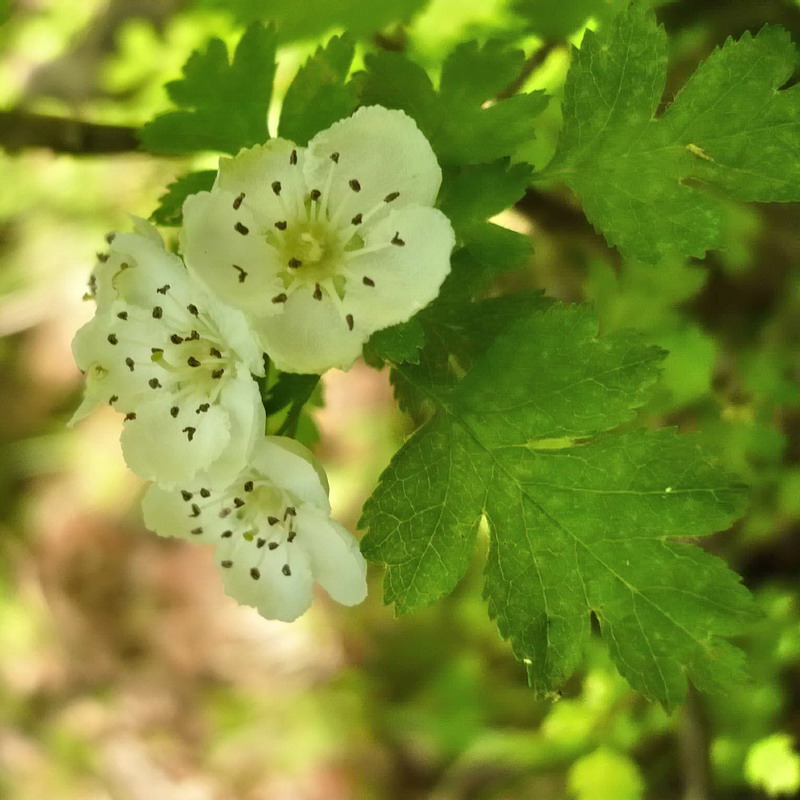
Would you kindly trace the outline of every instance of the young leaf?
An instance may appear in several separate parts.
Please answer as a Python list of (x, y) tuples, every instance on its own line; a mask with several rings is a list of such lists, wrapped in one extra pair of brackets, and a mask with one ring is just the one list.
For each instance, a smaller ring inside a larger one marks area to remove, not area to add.
[(450, 592), (465, 571), (481, 517), (488, 523), (491, 539), (485, 589), (489, 612), (527, 666), (532, 687), (543, 693), (555, 689), (579, 666), (594, 613), (618, 668), (634, 687), (669, 706), (684, 699), (687, 676), (701, 689), (720, 689), (742, 676), (741, 655), (722, 638), (735, 634), (751, 612), (750, 596), (720, 560), (673, 538), (704, 535), (727, 526), (739, 511), (741, 493), (704, 455), (695, 438), (668, 431), (608, 433), (632, 417), (657, 373), (663, 351), (643, 345), (635, 334), (620, 332), (598, 339), (595, 317), (584, 307), (556, 307), (522, 316), (505, 326), (458, 384), (430, 376), (425, 359), (419, 367), (395, 366), (395, 371), (427, 397), (437, 413), (398, 451), (364, 509), (361, 526), (370, 528), (361, 545), (367, 558), (386, 564), (385, 598), (402, 614)]
[(543, 175), (561, 179), (579, 196), (589, 220), (629, 257), (652, 263), (669, 256), (699, 256), (721, 244), (724, 215), (720, 193), (745, 201), (800, 201), (800, 92), (796, 86), (780, 91), (797, 66), (797, 52), (787, 31), (767, 26), (755, 37), (747, 33), (738, 41), (729, 40), (700, 66), (661, 117), (654, 118), (664, 90), (666, 71), (666, 38), (652, 11), (634, 3), (599, 35), (588, 30), (568, 75), (564, 92), (564, 123), (555, 157)]
[(140, 130), (142, 144), (153, 153), (177, 154), (208, 150), (234, 154), (243, 148), (268, 140), (267, 119), (275, 70), (276, 38), (274, 28), (255, 23), (245, 31), (229, 64), (226, 45), (220, 39), (211, 39), (205, 51), (195, 51), (183, 68), (184, 78), (166, 84), (170, 99), (182, 110), (170, 111), (158, 116)]
[(354, 43), (348, 35), (331, 38), (325, 47), (319, 47), (300, 69), (287, 90), (282, 106), (279, 127), (279, 135), (303, 146), (318, 132), (328, 127), (336, 121), (350, 115), (355, 108), (357, 102), (354, 86), (345, 82), (354, 56)]
[(167, 192), (159, 198), (159, 206), (150, 217), (156, 224), (166, 226), (179, 226), (182, 222), (182, 204), (189, 195), (202, 191), (210, 190), (216, 177), (216, 170), (204, 170), (190, 173), (179, 178), (167, 186)]

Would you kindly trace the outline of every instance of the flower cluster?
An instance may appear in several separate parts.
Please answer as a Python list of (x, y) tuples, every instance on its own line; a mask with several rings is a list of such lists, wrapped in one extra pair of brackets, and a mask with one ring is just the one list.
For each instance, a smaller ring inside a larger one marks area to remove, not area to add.
[(129, 468), (153, 484), (143, 500), (146, 525), (162, 535), (183, 537), (213, 545), (227, 593), (269, 618), (292, 620), (308, 609), (316, 581), (339, 603), (356, 604), (366, 595), (365, 564), (353, 535), (331, 518), (325, 475), (305, 448), (289, 438), (268, 436), (260, 386), (266, 356), (282, 371), (319, 374), (332, 367), (348, 369), (373, 331), (404, 321), (434, 298), (448, 272), (454, 234), (446, 217), (433, 207), (442, 177), (435, 155), (413, 121), (402, 112), (367, 106), (314, 137), (305, 149), (279, 138), (222, 160), (213, 189), (187, 198), (179, 240), (182, 257), (168, 252), (154, 227), (135, 218), (133, 232), (114, 235), (90, 282), (98, 311), (73, 339), (74, 357), (86, 376), (86, 397), (72, 420), (80, 419), (99, 403), (107, 403), (125, 415), (120, 445)]

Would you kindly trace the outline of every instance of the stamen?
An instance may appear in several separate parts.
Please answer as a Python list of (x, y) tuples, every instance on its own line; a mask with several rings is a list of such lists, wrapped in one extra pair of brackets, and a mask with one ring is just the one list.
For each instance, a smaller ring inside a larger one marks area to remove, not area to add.
[(373, 280), (366, 276), (365, 275), (362, 279), (363, 284), (369, 287), (373, 287), (375, 286), (375, 282)]
[(158, 379), (154, 377), (155, 378), (151, 378), (148, 382), (149, 386), (153, 389), (161, 388), (161, 385)]
[(241, 267), (234, 264), (233, 268), (239, 272), (238, 279), (239, 283), (243, 283), (248, 275), (248, 273)]
[(294, 507), (288, 506), (285, 510), (284, 516), (284, 520), (285, 520), (290, 516), (296, 516), (296, 510)]
[[(189, 313), (196, 317), (199, 316), (199, 311), (196, 305), (192, 304), (187, 305), (187, 309)], [(192, 338), (196, 338), (193, 335)], [(192, 333), (194, 334), (194, 330)]]
[(235, 497), (234, 500), (234, 505), (236, 508), (240, 508), (245, 505), (245, 500), (244, 502), (241, 498)]
[(118, 339), (116, 335), (117, 334), (112, 333), (110, 334), (109, 334), (107, 338), (108, 342), (112, 345), (117, 345), (118, 343)]
[(323, 297), (323, 293), (320, 284), (316, 284), (314, 293), (313, 294), (313, 298), (316, 300), (321, 301)]
[(351, 332), (354, 328), (354, 318), (352, 314), (347, 314), (346, 317), (346, 321), (349, 329)]
[(104, 253), (99, 252), (95, 254), (97, 258), (101, 263), (105, 263), (109, 260), (109, 255)]
[(196, 414), (204, 413), (208, 411), (210, 407), (210, 403), (202, 403), (196, 410)]
[(194, 330), (192, 330), (189, 337), (186, 338), (191, 341), (199, 340), (200, 336), (198, 331)]
[(110, 405), (112, 405), (120, 399), (117, 395), (113, 395), (109, 398), (108, 403)]
[(399, 197), (400, 193), (401, 192), (396, 191), (389, 194), (384, 198), (384, 202), (386, 203), (390, 203), (397, 199)]
[(193, 496), (193, 494), (187, 490), (183, 489), (185, 490), (181, 490), (181, 495), (183, 499), (183, 500), (187, 502), (191, 500)]
[(272, 298), (272, 302), (275, 303), (284, 303), (288, 299), (286, 293), (282, 293)]
[(175, 406), (174, 406), (170, 408), (170, 413), (173, 418), (177, 418), (177, 417), (179, 413), (179, 407)]
[(202, 535), (203, 531), (202, 527), (198, 527), (191, 530), (190, 533), (193, 535)]
[(361, 213), (357, 213), (352, 219), (350, 224), (357, 225), (361, 224), (363, 219), (363, 214)]
[(202, 497), (206, 498), (210, 497), (211, 493), (207, 488), (201, 488), (199, 492)]
[(297, 152), (294, 148), (291, 152), (290, 156), (289, 163), (293, 166), (297, 164)]
[(405, 244), (404, 240), (400, 238), (399, 233), (400, 232), (396, 232), (394, 238), (391, 240), (391, 244), (399, 246), (404, 246)]
[(194, 356), (190, 356), (187, 360), (187, 364), (191, 367), (196, 368), (200, 366), (201, 366), (201, 362), (196, 358)]
[(291, 268), (299, 268), (302, 264), (302, 262), (296, 258), (292, 257), (288, 262), (288, 266)]
[(124, 416), (124, 421), (131, 421), (136, 419), (136, 413), (134, 412), (130, 412)]
[(240, 222), (237, 222), (234, 226), (235, 230), (242, 235), (249, 235), (249, 228), (248, 228)]
[(219, 379), (223, 376), (224, 372), (224, 368), (218, 368), (220, 369), (212, 370), (211, 375), (212, 379)]
[(257, 541), (257, 548), (259, 549), (263, 548), (266, 543), (266, 540), (262, 538), (258, 538)]
[(232, 509), (228, 508), (223, 508), (219, 513), (218, 517), (223, 518), (225, 518), (231, 514), (232, 513)]
[(226, 530), (221, 534), (221, 538), (231, 538), (233, 535), (233, 531), (231, 530)]
[(340, 156), (339, 152), (335, 152), (330, 155), (330, 159), (335, 163), (338, 164)]
[(118, 318), (122, 320), (127, 320), (128, 318), (128, 312), (124, 311), (120, 311), (117, 315)]
[(244, 488), (245, 493), (246, 492), (252, 492), (254, 488), (254, 484), (252, 480), (245, 482), (243, 489)]
[(165, 284), (165, 285), (156, 289), (157, 293), (164, 295), (166, 295), (167, 291), (171, 288), (169, 284)]
[(153, 347), (151, 349), (151, 353), (152, 355), (156, 355), (164, 352), (163, 348)]
[(356, 179), (350, 179), (349, 184), (350, 188), (355, 192), (360, 192), (361, 188), (360, 182)]
[(281, 194), (282, 187), (280, 182), (278, 181), (274, 181), (271, 185), (271, 187), (275, 195), (277, 196)]
[(287, 540), (288, 543), (292, 543), (296, 537), (297, 533), (296, 531), (290, 531), (288, 535)]
[(163, 310), (160, 306), (155, 306), (152, 311), (152, 317), (155, 319), (161, 319), (163, 315)]
[(267, 545), (269, 550), (274, 550), (278, 548), (279, 544), (276, 542), (271, 542)]
[(233, 562), (230, 560), (224, 560), (220, 562), (220, 565), (224, 568), (230, 568), (233, 566)]
[(279, 522), (280, 520), (276, 517), (272, 516), (268, 516), (267, 520), (269, 525), (273, 526)]
[(125, 360), (125, 363), (131, 372), (134, 372), (134, 362), (132, 358), (128, 356)]
[(196, 428), (190, 426), (181, 430), (187, 434), (188, 441), (191, 442), (193, 441), (193, 437), (196, 431)]
[(260, 571), (256, 568), (254, 567), (250, 569), (250, 575), (254, 580), (258, 580), (260, 577)]
[(292, 575), (291, 570), (288, 564), (286, 564), (282, 567), (282, 571), (283, 575), (287, 576), (287, 577)]
[(310, 192), (309, 197), (312, 202), (316, 202), (320, 198), (321, 194), (320, 190), (316, 189), (315, 189)]
[(170, 336), (170, 340), (172, 343), (177, 345), (182, 343), (184, 340), (182, 337), (177, 334), (173, 334)]
[(285, 221), (277, 221), (273, 224), (275, 228), (282, 231), (286, 230), (287, 226), (287, 222)]
[(232, 206), (234, 210), (238, 210), (240, 207), (245, 197), (245, 192), (241, 192), (234, 200)]
[(222, 354), (219, 349), (215, 347), (211, 347), (209, 352), (211, 356), (218, 358), (222, 358)]
[(192, 517), (199, 517), (201, 513), (201, 511), (198, 505), (194, 503), (191, 506), (191, 512), (189, 516)]

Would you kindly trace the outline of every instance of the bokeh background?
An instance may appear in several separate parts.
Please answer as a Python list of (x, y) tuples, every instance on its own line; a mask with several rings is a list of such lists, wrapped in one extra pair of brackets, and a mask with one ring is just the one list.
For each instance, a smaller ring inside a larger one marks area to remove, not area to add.
[[(497, 292), (534, 285), (563, 300), (593, 300), (606, 330), (633, 325), (673, 353), (645, 422), (705, 432), (726, 463), (752, 485), (749, 512), (735, 528), (703, 543), (742, 572), (765, 614), (739, 642), (749, 656), (753, 681), (716, 698), (696, 695), (671, 716), (626, 688), (596, 639), (583, 669), (556, 698), (538, 699), (527, 688), (524, 671), (488, 620), (480, 597), (481, 553), (455, 594), (426, 611), (396, 621), (381, 602), (378, 569), (366, 604), (345, 610), (322, 598), (295, 624), (268, 622), (224, 597), (208, 552), (183, 542), (161, 540), (143, 529), (138, 504), (143, 486), (125, 469), (118, 447), (119, 417), (104, 408), (72, 430), (65, 425), (80, 395), (80, 377), (69, 354), (71, 336), (93, 311), (82, 299), (90, 269), (108, 231), (127, 227), (129, 214), (150, 215), (167, 182), (188, 169), (214, 162), (160, 159), (138, 152), (131, 130), (168, 106), (162, 86), (211, 34), (233, 43), (253, 18), (275, 19), (282, 37), (275, 104), (301, 62), (327, 34), (348, 27), (360, 37), (361, 52), (378, 47), (404, 50), (435, 73), (443, 55), (465, 37), (504, 37), (530, 55), (520, 86), (546, 89), (555, 96), (525, 157), (542, 166), (553, 150), (559, 123), (558, 100), (573, 44), (586, 26), (602, 27), (621, 0), (0, 0), (0, 640), (0, 798), (18, 800), (417, 800), (752, 798), (798, 796), (800, 713), (800, 207), (730, 205), (728, 245), (702, 261), (668, 264), (657, 270), (621, 262), (586, 221), (573, 199), (556, 186), (538, 186), (498, 221), (531, 236), (536, 251), (527, 270), (500, 279)], [(359, 365), (324, 376), (324, 403), (302, 427), (329, 471), (336, 515), (354, 529), (361, 504), (410, 426), (394, 408), (386, 374)], [(800, 6), (792, 0), (680, 0), (654, 6), (671, 34), (670, 94), (724, 38), (771, 23), (785, 25), (800, 42)]]

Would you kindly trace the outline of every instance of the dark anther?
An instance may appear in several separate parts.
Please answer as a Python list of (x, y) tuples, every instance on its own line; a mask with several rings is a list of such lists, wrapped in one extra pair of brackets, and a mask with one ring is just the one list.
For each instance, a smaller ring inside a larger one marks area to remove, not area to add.
[(221, 534), (221, 538), (231, 538), (233, 535), (233, 531), (231, 530), (226, 530)]
[(196, 317), (199, 316), (199, 311), (195, 304), (190, 304), (186, 307), (189, 312), (189, 313)]
[(181, 430), (186, 433), (189, 442), (193, 441), (193, 437), (196, 431), (196, 428), (189, 426)]
[(330, 157), (333, 162), (338, 164), (340, 155), (338, 152), (335, 152), (330, 155)]
[(296, 509), (290, 506), (286, 508), (284, 515), (284, 521), (287, 517), (292, 516), (296, 516)]
[(177, 417), (179, 413), (179, 407), (175, 406), (174, 406), (170, 408), (170, 413), (173, 418)]
[(116, 335), (117, 334), (112, 333), (110, 334), (109, 334), (107, 338), (109, 343), (113, 345), (117, 345), (118, 343), (118, 339)]
[(272, 516), (268, 516), (267, 520), (269, 525), (273, 526), (273, 525), (277, 524), (280, 520), (276, 517)]
[(98, 252), (96, 255), (98, 260), (102, 263), (106, 263), (109, 259), (109, 255), (104, 253)]
[(151, 350), (151, 354), (155, 355), (164, 352), (162, 348), (152, 347)]
[(209, 353), (210, 351), (210, 355), (216, 358), (222, 358), (222, 353), (215, 347), (211, 347)]
[(346, 321), (349, 329), (351, 332), (354, 328), (354, 318), (352, 314), (347, 314), (346, 317)]
[(193, 494), (187, 490), (183, 489), (185, 490), (181, 490), (181, 495), (183, 499), (183, 500), (187, 502), (191, 500), (193, 496)]
[(288, 535), (287, 540), (289, 543), (293, 542), (298, 532), (294, 531), (290, 531)]
[(375, 286), (375, 282), (373, 280), (366, 276), (365, 275), (362, 279), (363, 284), (369, 287), (373, 287)]
[(238, 210), (240, 207), (245, 197), (245, 193), (243, 191), (235, 198), (232, 205), (234, 210)]
[(190, 340), (199, 340), (200, 336), (198, 331), (194, 330), (192, 330), (189, 337), (186, 337)]
[(260, 577), (260, 571), (255, 567), (250, 569), (250, 575), (254, 580), (258, 580)]
[(232, 265), (234, 269), (238, 271), (238, 279), (239, 283), (243, 283), (248, 275), (248, 273), (241, 267), (236, 265)]
[(109, 405), (113, 405), (119, 399), (117, 395), (113, 395), (109, 398), (108, 403)]
[(155, 306), (152, 311), (152, 317), (155, 319), (161, 319), (163, 315), (163, 311), (161, 307), (157, 306)]
[(275, 303), (281, 303), (286, 302), (287, 298), (287, 296), (285, 293), (281, 293), (272, 298), (272, 302)]
[(129, 421), (137, 419), (136, 418), (136, 414), (135, 412), (131, 412), (127, 414), (126, 414), (124, 418), (125, 421)]
[(165, 285), (156, 289), (157, 293), (164, 295), (166, 295), (167, 291), (171, 288), (169, 284), (165, 284)]
[(317, 201), (321, 196), (321, 191), (317, 189), (315, 189), (310, 192), (309, 197), (311, 201)]
[(234, 226), (235, 230), (242, 235), (246, 235), (249, 234), (249, 229), (244, 225), (240, 222), (237, 222)]
[(113, 242), (116, 235), (116, 233), (114, 232), (110, 232), (105, 235), (105, 239), (106, 241), (109, 245)]
[(289, 161), (291, 165), (296, 165), (297, 163), (297, 152), (294, 148), (291, 152)]
[(118, 318), (122, 320), (127, 320), (128, 318), (128, 314), (126, 311), (122, 311), (117, 314)]
[(202, 403), (196, 410), (196, 414), (204, 413), (208, 411), (210, 407), (210, 403)]
[(292, 268), (299, 268), (302, 264), (302, 262), (296, 258), (292, 257), (288, 262), (288, 266)]
[(219, 513), (219, 517), (221, 518), (225, 518), (231, 514), (232, 510), (231, 508), (223, 508)]
[(197, 367), (201, 366), (201, 362), (196, 358), (194, 356), (190, 356), (187, 360), (187, 364), (192, 367)]
[(322, 300), (323, 294), (320, 284), (316, 284), (314, 293), (313, 294), (313, 298), (316, 300)]
[(170, 341), (174, 344), (181, 344), (184, 340), (182, 337), (177, 334), (172, 334), (170, 337)]
[(356, 225), (358, 225), (362, 223), (363, 216), (362, 213), (357, 213), (351, 220), (351, 224)]
[(233, 562), (230, 560), (224, 560), (220, 562), (220, 563), (223, 568), (230, 568), (233, 566)]
[(396, 232), (394, 237), (391, 241), (391, 244), (398, 246), (404, 246), (405, 244), (404, 240), (400, 238), (399, 233), (400, 232)]
[(252, 492), (254, 488), (254, 484), (252, 480), (245, 482), (243, 489), (244, 488), (245, 493), (246, 492)]
[(287, 222), (285, 221), (277, 221), (273, 224), (275, 228), (282, 231), (286, 230), (287, 226)]
[(257, 541), (257, 547), (258, 549), (262, 548), (266, 544), (266, 540), (262, 538), (258, 538)]
[(206, 498), (210, 497), (211, 493), (207, 488), (201, 488), (199, 492), (201, 496), (201, 497)]
[(191, 530), (190, 533), (193, 535), (202, 535), (203, 531), (202, 527), (198, 527)]
[(283, 575), (288, 576), (286, 577), (291, 576), (291, 570), (288, 564), (286, 564), (282, 567), (282, 571)]
[(399, 197), (400, 193), (396, 191), (389, 194), (384, 198), (384, 202), (389, 203), (393, 202), (395, 200)]
[(224, 372), (224, 368), (220, 368), (212, 371), (211, 374), (212, 379), (219, 379), (223, 376)]
[(275, 195), (280, 195), (282, 187), (281, 188), (281, 183), (278, 181), (274, 181), (271, 185), (271, 187)]
[(153, 389), (161, 388), (161, 385), (158, 379), (154, 377), (155, 378), (151, 378), (148, 382), (149, 386)]
[(279, 544), (276, 542), (271, 542), (267, 545), (269, 550), (274, 550), (278, 548)]
[(192, 517), (196, 517), (200, 516), (201, 511), (198, 505), (193, 503), (191, 506), (191, 512), (190, 516)]
[(244, 502), (241, 498), (235, 497), (233, 502), (235, 507), (240, 508), (245, 505), (245, 500)]
[(131, 372), (135, 371), (134, 370), (134, 362), (132, 358), (128, 357), (125, 359), (125, 363)]
[(349, 184), (350, 188), (355, 192), (360, 192), (361, 188), (360, 182), (356, 179), (350, 179)]

